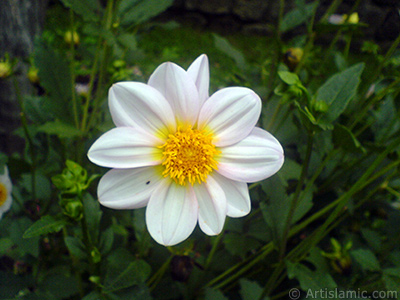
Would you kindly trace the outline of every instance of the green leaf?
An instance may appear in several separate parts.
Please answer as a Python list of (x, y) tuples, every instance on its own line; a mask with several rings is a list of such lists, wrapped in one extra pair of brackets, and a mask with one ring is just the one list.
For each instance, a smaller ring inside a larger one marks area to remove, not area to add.
[(286, 182), (284, 182), (277, 176), (273, 176), (270, 178), (262, 182), (262, 190), (266, 193), (268, 197), (267, 201), (263, 201), (259, 204), (264, 218), (271, 232), (273, 239), (279, 244), (282, 238), (283, 233), (285, 226), (285, 220), (287, 219), (289, 208), (289, 202), (287, 198), (285, 190), (285, 186)]
[(92, 241), (97, 242), (99, 233), (100, 223), (102, 215), (102, 211), (101, 211), (99, 202), (95, 199), (88, 193), (86, 193), (83, 199), (84, 214), (86, 219), (87, 224), (92, 240)]
[(371, 250), (363, 249), (358, 249), (350, 251), (351, 256), (358, 262), (364, 271), (380, 271), (380, 265), (375, 255)]
[(328, 286), (333, 288), (335, 287), (333, 283), (332, 279), (328, 273), (324, 274), (320, 274), (323, 276), (318, 276), (312, 271), (304, 265), (300, 263), (295, 263), (287, 262), (287, 266), (288, 276), (291, 279), (295, 278), (299, 281), (301, 289), (305, 291), (308, 290), (319, 290), (323, 288), (327, 288)]
[[(268, 196), (268, 200), (260, 203), (260, 207), (265, 221), (270, 229), (274, 240), (279, 243), (281, 240), (284, 232), (286, 220), (287, 220), (291, 204), (293, 198), (293, 194), (289, 196), (287, 195), (285, 189), (288, 183), (281, 177), (276, 175), (262, 182), (262, 189)], [(302, 201), (298, 203), (293, 215), (291, 222), (293, 224), (305, 215), (312, 207), (312, 190), (309, 195), (304, 195)], [(292, 175), (290, 179), (295, 179)]]
[(43, 42), (39, 42), (35, 45), (34, 62), (35, 66), (39, 69), (38, 74), (40, 81), (40, 85), (46, 90), (50, 97), (42, 99), (47, 101), (43, 105), (45, 110), (51, 112), (54, 117), (64, 120), (68, 120), (71, 119), (70, 108), (68, 104), (70, 103), (72, 97), (71, 78), (70, 68), (66, 59), (63, 55), (57, 52)]
[(76, 277), (68, 276), (65, 274), (51, 274), (51, 273), (46, 276), (40, 284), (39, 289), (43, 291), (52, 295), (54, 299), (63, 299), (68, 298), (79, 292), (78, 285), (78, 281)]
[(85, 259), (87, 258), (87, 254), (85, 251), (85, 245), (76, 237), (74, 237), (68, 236), (64, 238), (64, 241), (68, 249), (72, 255), (80, 259)]
[(206, 288), (205, 293), (205, 297), (204, 299), (221, 300), (228, 300), (228, 298), (226, 298), (220, 290), (218, 290), (210, 288)]
[(316, 290), (336, 288), (337, 285), (329, 273), (329, 270), (325, 258), (321, 255), (321, 251), (318, 247), (313, 247), (310, 251), (309, 257), (305, 260), (314, 265), (315, 269), (316, 270), (312, 270), (303, 264), (301, 263), (293, 263), (287, 260), (287, 266), (288, 276), (290, 279), (295, 278), (299, 281), (301, 289), (305, 291), (310, 290), (316, 291)]
[[(241, 279), (240, 282), (240, 288), (241, 286), (240, 292), (242, 300), (250, 300), (259, 299), (263, 291), (263, 290), (258, 283), (245, 279)], [(269, 298), (264, 296), (263, 300), (268, 300)]]
[(66, 221), (61, 219), (56, 219), (49, 215), (43, 217), (30, 226), (25, 232), (23, 236), (23, 238), (30, 238), (42, 235), (46, 235), (46, 234), (60, 231), (66, 224)]
[(301, 82), (297, 74), (291, 72), (285, 71), (278, 71), (278, 75), (282, 81), (289, 85), (301, 84)]
[(245, 258), (246, 254), (259, 247), (260, 246), (260, 242), (252, 238), (250, 238), (241, 234), (237, 233), (231, 233), (231, 232), (224, 235), (224, 244), (227, 251), (233, 255), (237, 255), (243, 258)]
[(81, 131), (75, 127), (66, 123), (64, 123), (60, 121), (55, 121), (51, 122), (48, 122), (38, 128), (38, 131), (40, 131), (50, 135), (56, 135), (61, 138), (71, 138), (76, 137), (81, 135)]
[(121, 270), (120, 266), (116, 267), (112, 265), (109, 265), (107, 273), (103, 291), (107, 293), (113, 292), (122, 289), (141, 283), (144, 283), (150, 274), (151, 270), (150, 266), (146, 262), (142, 260), (137, 260), (130, 263), (126, 266), (126, 262), (124, 262), (125, 268)]
[(0, 299), (10, 300), (19, 299), (26, 299), (21, 297), (17, 297), (18, 294), (29, 286), (35, 285), (35, 281), (33, 277), (26, 275), (16, 275), (11, 272), (0, 271)]
[(334, 121), (343, 113), (351, 99), (355, 96), (358, 86), (360, 82), (360, 77), (364, 69), (365, 63), (359, 63), (341, 72), (334, 75), (323, 84), (318, 90), (316, 94), (316, 102), (320, 101), (324, 101), (328, 104), (329, 108), (327, 112), (322, 118), (325, 122), (330, 123)]
[(33, 222), (27, 218), (21, 218), (13, 221), (12, 225), (9, 229), (10, 237), (13, 242), (18, 246), (18, 250), (21, 251), (22, 255), (26, 254), (30, 254), (37, 258), (39, 255), (39, 237), (37, 236), (28, 239), (22, 238), (25, 232), (31, 225), (32, 227)]
[(300, 25), (309, 19), (312, 15), (318, 5), (318, 1), (315, 1), (315, 2), (296, 8), (287, 13), (283, 18), (280, 28), (281, 32), (285, 32), (294, 28)]
[(216, 34), (213, 34), (214, 42), (216, 48), (224, 53), (229, 57), (233, 59), (238, 67), (242, 70), (246, 69), (247, 64), (244, 55), (238, 50), (233, 46), (232, 46), (228, 40)]
[(84, 20), (89, 21), (98, 21), (100, 20), (100, 16), (95, 13), (101, 10), (101, 6), (99, 4), (97, 0), (61, 0), (61, 1), (66, 7), (71, 9), (77, 14), (81, 16)]
[(14, 244), (12, 240), (8, 238), (0, 238), (0, 257), (8, 252), (8, 251)]
[[(395, 292), (400, 293), (400, 268), (388, 268), (383, 270), (383, 274), (382, 278), (388, 291), (389, 292)], [(387, 298), (390, 299), (395, 299), (395, 297), (391, 297), (389, 296), (391, 295), (387, 294)]]
[(114, 231), (112, 227), (110, 227), (104, 231), (101, 232), (99, 246), (100, 251), (102, 254), (106, 254), (111, 251), (113, 245), (114, 239)]
[(173, 4), (173, 0), (122, 0), (119, 6), (118, 10), (118, 14), (121, 20), (121, 25), (125, 26), (129, 26), (136, 25), (143, 23), (153, 17), (158, 15), (164, 11)]
[(346, 127), (340, 124), (336, 124), (333, 131), (333, 142), (336, 147), (340, 147), (350, 152), (355, 153), (365, 153), (366, 151), (362, 146), (361, 144), (350, 130)]

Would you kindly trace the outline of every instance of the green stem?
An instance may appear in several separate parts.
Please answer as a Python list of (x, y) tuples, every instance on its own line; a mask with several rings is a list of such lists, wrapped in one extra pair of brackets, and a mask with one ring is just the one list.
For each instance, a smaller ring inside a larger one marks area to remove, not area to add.
[(78, 113), (77, 106), (77, 102), (75, 88), (76, 81), (75, 70), (74, 62), (75, 58), (75, 46), (73, 32), (74, 34), (74, 14), (72, 9), (70, 9), (70, 17), (71, 29), (70, 27), (71, 35), (70, 51), (71, 53), (70, 69), (71, 75), (71, 88), (72, 102), (74, 118), (75, 126), (79, 129)]
[[(344, 194), (336, 200), (337, 204), (333, 212), (327, 218), (323, 225), (319, 226), (315, 233), (315, 237), (306, 240), (310, 242), (309, 243), (306, 248), (310, 249), (316, 245), (327, 233), (326, 231), (329, 225), (333, 223), (338, 216), (342, 213), (349, 200), (354, 194), (358, 192), (371, 182), (371, 181), (376, 179), (382, 172), (376, 171), (377, 167), (381, 164), (383, 160), (387, 158), (387, 155), (400, 145), (400, 137), (399, 137), (391, 143), (385, 150), (378, 155), (378, 156), (363, 174), (355, 184), (353, 184), (349, 191)], [(373, 172), (377, 172), (370, 178), (369, 178), (373, 173)], [(386, 170), (386, 168), (383, 169)]]
[(281, 110), (282, 104), (280, 99), (276, 106), (274, 112), (265, 129), (268, 131), (271, 131), (271, 129), (276, 120), (276, 119), (278, 115)]
[[(77, 260), (72, 254), (68, 248), (68, 253), (72, 263), (72, 270), (75, 275), (76, 278), (78, 283), (78, 288), (80, 296), (82, 299), (84, 297), (85, 293), (83, 286), (83, 283), (82, 278), (79, 271), (78, 270), (79, 268), (75, 267), (78, 265), (78, 261)], [(64, 226), (62, 230), (64, 239), (69, 236), (68, 233), (67, 228)]]
[(308, 135), (306, 155), (304, 161), (302, 165), (302, 169), (301, 174), (293, 198), (288, 215), (286, 219), (282, 239), (280, 246), (280, 259), (282, 260), (284, 256), (286, 250), (286, 246), (289, 232), (295, 211), (297, 207), (300, 194), (303, 188), (304, 183), (306, 179), (308, 171), (308, 167), (310, 162), (312, 151), (313, 145), (313, 141), (314, 133), (310, 132)]
[[(89, 130), (94, 118), (97, 116), (97, 111), (99, 104), (100, 99), (104, 94), (97, 91), (101, 91), (106, 71), (107, 65), (106, 60), (107, 62), (110, 56), (108, 52), (110, 47), (107, 45), (102, 46), (104, 41), (103, 36), (100, 36), (98, 41), (94, 65), (92, 70), (91, 79), (89, 85), (89, 89), (86, 100), (85, 104), (83, 117), (82, 124), (82, 131), (86, 134)], [(106, 12), (104, 17), (103, 26), (107, 32), (111, 27), (113, 18), (114, 4), (114, 0), (109, 0), (107, 3)], [(98, 85), (96, 93), (93, 93), (94, 80), (96, 77), (98, 74)], [(88, 117), (90, 100), (93, 97), (93, 112)]]
[(343, 54), (346, 59), (347, 59), (349, 54), (351, 43), (353, 32), (351, 31), (346, 37), (346, 43)]
[[(363, 107), (362, 108), (360, 112), (356, 114), (355, 118), (352, 118), (352, 123), (347, 127), (351, 130), (357, 125), (368, 112), (371, 107), (375, 104), (380, 101), (387, 95), (390, 93), (392, 88), (397, 87), (400, 82), (400, 77), (399, 77), (394, 80), (394, 81), (381, 91), (373, 97), (370, 97)], [(362, 95), (363, 99), (366, 95)]]
[[(208, 268), (213, 258), (215, 253), (219, 246), (223, 236), (224, 230), (215, 238), (215, 239), (213, 243), (212, 249), (211, 250), (207, 257), (204, 268), (206, 270), (208, 270)], [(228, 221), (227, 219), (226, 222)], [(225, 225), (226, 227), (226, 224)]]
[(158, 270), (147, 282), (147, 286), (148, 286), (150, 291), (154, 290), (154, 289), (160, 281), (168, 268), (170, 264), (173, 257), (173, 255), (170, 255), (170, 256)]
[(31, 176), (31, 180), (32, 200), (36, 202), (36, 155), (33, 140), (28, 128), (28, 125), (26, 115), (25, 108), (21, 93), (17, 79), (13, 76), (13, 82), (17, 100), (20, 108), (20, 116), (23, 129), (25, 136), (29, 146), (29, 151), (31, 162), (30, 166)]
[[(235, 267), (235, 273), (223, 281), (215, 285), (214, 288), (218, 289), (223, 287), (235, 280), (239, 278), (245, 273), (258, 263), (260, 263), (273, 249), (273, 243), (269, 243), (263, 247), (261, 252), (252, 259), (250, 260), (246, 260), (241, 269)], [(215, 282), (224, 277), (225, 272), (213, 280), (209, 282), (206, 286), (214, 285)], [(232, 268), (228, 270), (228, 271), (232, 269)], [(231, 271), (228, 273), (232, 273)]]

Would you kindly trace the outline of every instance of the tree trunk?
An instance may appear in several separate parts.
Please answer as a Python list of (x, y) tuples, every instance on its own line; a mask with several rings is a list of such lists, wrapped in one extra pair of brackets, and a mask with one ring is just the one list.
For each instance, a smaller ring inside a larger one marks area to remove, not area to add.
[(28, 63), (28, 59), (33, 50), (35, 36), (41, 33), (42, 26), (44, 19), (45, 10), (48, 0), (1, 0), (0, 11), (0, 60), (7, 52), (11, 59), (16, 59), (18, 62), (16, 66), (14, 75), (6, 79), (0, 79), (0, 151), (9, 155), (16, 151), (20, 152), (23, 148), (23, 142), (12, 135), (13, 131), (20, 126), (20, 111), (16, 91), (14, 87), (14, 81), (17, 83), (22, 97), (30, 93), (32, 88), (27, 77)]

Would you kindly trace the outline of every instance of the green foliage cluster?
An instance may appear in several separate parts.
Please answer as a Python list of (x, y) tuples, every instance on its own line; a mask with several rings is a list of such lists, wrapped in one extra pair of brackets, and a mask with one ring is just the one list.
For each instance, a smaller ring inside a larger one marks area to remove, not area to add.
[[(22, 155), (0, 156), (0, 166), (7, 164), (13, 181), (13, 206), (0, 220), (0, 299), (84, 299), (202, 299), (221, 300), (288, 299), (293, 288), (300, 290), (299, 299), (305, 299), (311, 290), (364, 291), (371, 298), (376, 291), (387, 292), (381, 299), (397, 299), (400, 294), (400, 104), (399, 36), (387, 50), (361, 37), (366, 24), (328, 24), (328, 17), (335, 12), (341, 1), (335, 0), (320, 20), (315, 17), (319, 3), (298, 0), (296, 8), (284, 15), (282, 9), (272, 37), (258, 37), (235, 35), (224, 37), (214, 33), (201, 31), (174, 22), (158, 23), (151, 19), (172, 5), (173, 0), (61, 0), (49, 8), (45, 32), (37, 40), (32, 61), (37, 73), (35, 94), (20, 96), (22, 128), (14, 133), (26, 139), (26, 150)], [(274, 134), (284, 147), (286, 160), (281, 171), (265, 181), (251, 184), (252, 212), (244, 218), (227, 220), (223, 233), (215, 237), (208, 237), (197, 231), (185, 243), (167, 248), (156, 244), (147, 233), (143, 209), (132, 211), (113, 211), (100, 206), (96, 198), (97, 177), (106, 171), (90, 164), (86, 157), (87, 149), (100, 134), (113, 126), (107, 108), (107, 91), (113, 82), (126, 80), (145, 81), (157, 65), (169, 59), (185, 67), (202, 52), (208, 54), (211, 65), (211, 92), (226, 86), (241, 85), (254, 89), (263, 98), (263, 110), (259, 125)], [(306, 33), (284, 41), (282, 35), (300, 26), (305, 27)], [(327, 35), (331, 37), (330, 45), (321, 46), (318, 39)], [(360, 1), (356, 1), (349, 15), (357, 10)]]

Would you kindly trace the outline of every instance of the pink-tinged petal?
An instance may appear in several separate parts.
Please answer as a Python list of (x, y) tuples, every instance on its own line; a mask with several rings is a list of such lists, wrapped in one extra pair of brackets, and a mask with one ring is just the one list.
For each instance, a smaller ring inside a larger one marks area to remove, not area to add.
[(116, 126), (139, 127), (151, 134), (162, 136), (167, 136), (170, 131), (175, 131), (176, 125), (175, 118), (171, 107), (168, 102), (161, 93), (152, 87), (142, 83), (136, 82), (120, 82), (112, 86), (109, 91), (109, 106), (112, 118)]
[(225, 220), (227, 211), (227, 202), (226, 197), (224, 191), (217, 182), (209, 175), (206, 182), (201, 184), (197, 184), (193, 186), (196, 195), (199, 208), (199, 225), (203, 232), (209, 235), (215, 235), (219, 234), (222, 230), (224, 225)]
[(209, 67), (209, 63), (207, 55), (203, 54), (196, 59), (189, 67), (187, 71), (188, 74), (192, 79), (194, 81), (198, 91), (199, 95), (200, 106), (202, 106), (205, 101), (209, 98), (209, 84), (210, 76)]
[(98, 186), (98, 196), (100, 204), (113, 209), (134, 209), (146, 206), (154, 190), (163, 178), (161, 174), (162, 171), (157, 168), (159, 167), (142, 167), (144, 168), (126, 169), (113, 169), (107, 172), (101, 179)]
[(101, 166), (113, 168), (120, 168), (124, 169), (156, 165), (161, 163), (162, 151), (156, 146), (164, 144), (159, 138), (150, 135), (142, 130), (129, 127), (117, 127), (105, 133), (97, 139), (88, 152), (88, 158), (94, 163)]
[(217, 159), (218, 163), (218, 173), (230, 179), (245, 182), (254, 182), (262, 180), (271, 176), (279, 170), (283, 164), (284, 160), (284, 155), (282, 147), (280, 144), (271, 134), (264, 130), (259, 128), (254, 128), (250, 135), (237, 144), (227, 147), (220, 148), (221, 153)]
[(193, 80), (184, 69), (173, 63), (167, 62), (159, 66), (149, 78), (148, 85), (158, 90), (170, 104), (174, 112), (179, 125), (192, 125), (197, 121), (200, 105), (198, 91)]
[(251, 208), (251, 204), (248, 186), (247, 183), (243, 182), (234, 181), (223, 176), (218, 174), (217, 172), (213, 172), (212, 176), (222, 188), (226, 196), (227, 202), (227, 216), (232, 217), (242, 217), (246, 215), (250, 212)]
[(195, 195), (191, 186), (182, 186), (175, 183), (169, 179), (164, 179), (154, 191), (150, 199), (146, 209), (146, 222), (150, 235), (159, 243), (163, 245), (170, 246), (177, 244), (185, 240), (193, 231), (197, 222), (198, 210), (198, 206)]
[(214, 134), (214, 144), (219, 147), (229, 146), (238, 142), (250, 134), (258, 120), (261, 112), (261, 101), (257, 94), (248, 88), (234, 87), (221, 89), (213, 94), (204, 104), (200, 112), (198, 122), (198, 127)]

